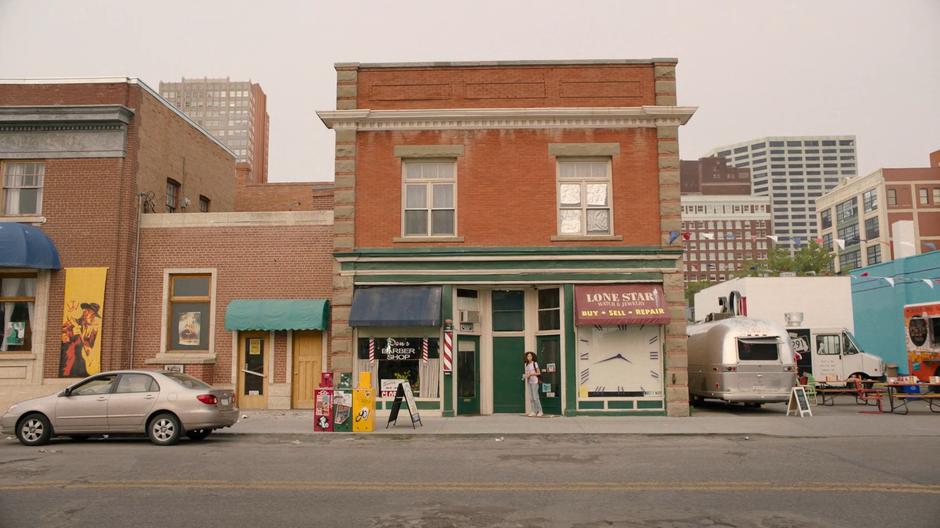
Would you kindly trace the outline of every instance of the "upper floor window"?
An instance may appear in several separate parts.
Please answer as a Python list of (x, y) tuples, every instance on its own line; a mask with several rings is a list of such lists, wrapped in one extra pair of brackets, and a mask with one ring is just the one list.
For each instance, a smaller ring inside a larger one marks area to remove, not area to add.
[(922, 205), (926, 205), (929, 203), (928, 190), (925, 188), (920, 188), (922, 189), (918, 189), (919, 200), (919, 204)]
[(3, 165), (4, 171), (2, 194), (2, 215), (36, 215), (41, 214), (42, 196), (44, 172), (44, 164), (40, 162), (7, 162)]
[(854, 217), (857, 213), (857, 203), (855, 198), (854, 198), (841, 203), (836, 206), (836, 213), (837, 219), (841, 224), (841, 221)]
[(865, 220), (865, 231), (867, 240), (872, 240), (879, 237), (880, 233), (879, 225), (879, 221), (878, 217), (874, 217)]
[(425, 237), (430, 236), (456, 236), (456, 162), (448, 160), (405, 160), (403, 164), (403, 236)]
[(863, 204), (865, 212), (869, 212), (877, 209), (877, 189), (871, 189), (863, 193)]
[(932, 196), (934, 205), (936, 205), (940, 204), (940, 188), (933, 188), (932, 191)]
[(892, 206), (897, 205), (897, 194), (895, 189), (887, 189), (886, 191), (887, 201), (888, 205)]
[(210, 206), (210, 200), (207, 196), (200, 195), (199, 200), (199, 212), (209, 212)]
[(166, 207), (165, 212), (169, 213), (173, 213), (177, 211), (179, 207), (180, 184), (176, 181), (172, 179), (167, 179), (166, 184)]
[(820, 212), (821, 229), (827, 229), (832, 227), (831, 209), (826, 209)]
[(558, 160), (558, 231), (560, 235), (612, 235), (610, 186), (611, 188), (610, 159), (603, 160)]

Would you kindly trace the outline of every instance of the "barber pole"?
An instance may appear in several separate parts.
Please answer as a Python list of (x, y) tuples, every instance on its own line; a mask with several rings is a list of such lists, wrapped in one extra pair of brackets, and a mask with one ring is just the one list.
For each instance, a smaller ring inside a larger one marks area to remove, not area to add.
[(429, 355), (429, 339), (425, 337), (422, 344), (422, 360), (424, 363), (428, 363)]
[(453, 328), (449, 320), (448, 320), (445, 326), (443, 337), (442, 362), (443, 363), (442, 368), (443, 372), (449, 373), (453, 371), (452, 364), (453, 336)]
[(368, 357), (370, 365), (374, 364), (375, 358), (375, 342), (374, 338), (370, 338), (369, 341)]

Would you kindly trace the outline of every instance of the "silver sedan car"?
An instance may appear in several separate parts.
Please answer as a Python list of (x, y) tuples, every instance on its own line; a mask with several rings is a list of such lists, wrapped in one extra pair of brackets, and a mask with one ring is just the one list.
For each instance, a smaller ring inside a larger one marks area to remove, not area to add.
[(94, 375), (68, 387), (57, 394), (25, 401), (12, 405), (0, 419), (0, 429), (5, 434), (14, 433), (22, 444), (30, 446), (45, 444), (53, 436), (63, 435), (79, 439), (102, 434), (147, 434), (152, 442), (158, 445), (173, 445), (184, 435), (193, 440), (203, 440), (215, 429), (232, 426), (238, 419), (238, 411), (232, 391), (215, 389), (197, 378), (179, 373), (164, 371), (111, 371)]

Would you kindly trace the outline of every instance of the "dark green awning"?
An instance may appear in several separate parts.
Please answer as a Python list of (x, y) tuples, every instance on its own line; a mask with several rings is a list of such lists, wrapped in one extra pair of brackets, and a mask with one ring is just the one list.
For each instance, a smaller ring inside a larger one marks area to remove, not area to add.
[(321, 299), (310, 299), (306, 300), (234, 300), (230, 302), (226, 310), (225, 321), (225, 329), (230, 331), (245, 330), (326, 330), (329, 320), (329, 301)]

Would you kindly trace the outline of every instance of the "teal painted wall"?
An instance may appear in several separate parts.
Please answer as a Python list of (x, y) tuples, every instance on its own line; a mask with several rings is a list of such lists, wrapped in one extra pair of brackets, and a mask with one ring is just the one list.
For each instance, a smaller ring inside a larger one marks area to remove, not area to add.
[[(858, 269), (852, 271), (852, 295), (855, 335), (864, 351), (880, 356), (888, 364), (893, 363), (898, 365), (900, 373), (908, 374), (904, 332), (903, 307), (908, 304), (931, 302), (940, 302), (940, 284), (935, 281), (940, 278), (940, 250), (928, 253)], [(895, 284), (893, 288), (882, 277), (895, 278)], [(934, 280), (934, 288), (930, 288), (922, 279)], [(861, 277), (866, 271), (869, 276)]]

